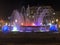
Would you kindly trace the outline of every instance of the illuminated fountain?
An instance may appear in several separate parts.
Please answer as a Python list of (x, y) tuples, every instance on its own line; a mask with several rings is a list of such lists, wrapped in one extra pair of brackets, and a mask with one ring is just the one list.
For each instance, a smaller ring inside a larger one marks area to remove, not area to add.
[[(43, 24), (43, 19), (48, 10), (44, 9), (43, 9), (41, 13), (39, 11), (40, 14), (38, 16), (36, 20), (37, 24), (37, 26), (42, 26)], [(40, 6), (37, 10), (37, 14), (40, 9), (41, 11), (41, 8)]]
[(10, 21), (13, 28), (12, 31), (19, 31), (20, 29), (21, 22), (22, 24), (24, 20), (23, 19), (22, 13), (20, 13), (16, 10), (14, 10), (11, 17), (11, 21)]
[[(28, 8), (26, 10), (25, 7), (22, 7), (22, 8), (20, 12), (18, 10), (15, 10), (12, 12), (12, 15), (11, 15), (11, 21), (10, 22), (11, 22), (11, 25), (13, 25), (14, 23), (15, 27), (13, 26), (14, 28), (13, 28), (14, 30), (13, 31), (17, 31), (17, 28), (19, 31), (21, 31), (21, 32), (26, 32), (26, 30), (29, 30), (27, 32), (29, 31), (30, 33), (31, 31), (39, 31), (39, 30), (49, 30), (48, 28), (49, 28), (49, 25), (46, 25), (45, 27), (43, 23), (43, 19), (47, 15), (48, 16), (51, 15), (51, 13), (54, 11), (51, 11), (51, 9), (46, 9), (46, 8), (44, 9), (42, 7), (38, 7), (38, 8), (34, 10), (34, 11), (32, 10), (32, 11), (29, 9), (32, 8), (28, 6)], [(31, 15), (31, 12), (32, 12), (32, 15)], [(41, 11), (40, 13), (39, 11)], [(48, 13), (48, 14), (45, 14)], [(36, 11), (34, 12), (34, 11)], [(45, 28), (43, 29), (43, 28)], [(42, 8), (42, 9), (41, 8)], [(48, 21), (48, 20), (47, 20)], [(19, 29), (18, 28), (19, 28)]]
[(15, 9), (12, 13), (12, 18), (11, 23), (15, 23), (19, 25), (24, 21), (23, 18), (22, 13), (20, 13), (16, 10)]
[[(43, 19), (47, 12), (50, 12), (46, 9), (43, 9), (42, 12), (39, 12), (40, 9), (41, 11), (40, 7), (37, 8), (36, 13), (31, 16), (30, 12), (31, 14), (30, 9), (30, 7), (28, 6), (29, 7), (25, 10), (24, 6), (22, 9), (23, 10), (19, 12), (18, 10), (14, 10), (12, 14), (11, 24), (12, 23), (13, 23), (17, 24), (21, 26), (21, 25), (26, 26), (42, 26), (43, 24)], [(41, 14), (38, 14), (39, 13)]]

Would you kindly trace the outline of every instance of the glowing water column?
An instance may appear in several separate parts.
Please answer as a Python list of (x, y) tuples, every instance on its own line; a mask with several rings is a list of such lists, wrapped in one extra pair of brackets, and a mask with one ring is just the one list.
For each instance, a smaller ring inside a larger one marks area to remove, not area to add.
[(19, 27), (15, 25), (13, 25), (12, 31), (14, 32), (19, 31)]
[[(47, 10), (45, 9), (43, 9), (41, 13), (39, 12), (40, 13), (37, 19), (37, 24), (38, 26), (42, 26), (43, 25), (42, 22), (43, 24), (43, 19)], [(40, 10), (40, 8), (37, 9)], [(37, 10), (37, 12), (38, 12), (38, 11)]]
[(11, 25), (13, 25), (13, 30), (11, 31), (16, 31), (21, 30), (19, 29), (22, 22), (23, 22), (23, 17), (21, 12), (20, 14), (18, 10), (13, 10), (11, 17), (12, 17), (11, 21)]
[(20, 12), (20, 16), (22, 17), (21, 26), (25, 26), (26, 22), (26, 14), (25, 7), (23, 6)]
[(26, 19), (25, 23), (26, 21), (26, 26), (30, 26), (31, 21), (30, 21), (29, 17), (30, 19), (30, 9), (29, 4), (26, 11), (25, 19)]
[[(52, 16), (53, 11), (52, 10), (51, 12), (52, 8), (46, 7), (43, 8), (42, 6), (40, 9), (40, 6), (37, 10), (37, 14), (38, 12), (40, 13), (38, 17), (39, 18), (36, 18), (37, 25), (39, 26), (43, 25), (43, 21), (44, 17), (48, 16)], [(42, 7), (42, 12), (39, 12), (39, 10), (41, 10)], [(46, 23), (48, 23), (48, 18), (47, 21)], [(46, 20), (45, 19), (45, 21), (46, 21)]]
[[(23, 18), (22, 13), (21, 13), (17, 10), (13, 10), (11, 17), (12, 17), (11, 20), (11, 22), (13, 22), (17, 23), (19, 25), (23, 22)], [(16, 22), (16, 21), (17, 21), (18, 22)]]

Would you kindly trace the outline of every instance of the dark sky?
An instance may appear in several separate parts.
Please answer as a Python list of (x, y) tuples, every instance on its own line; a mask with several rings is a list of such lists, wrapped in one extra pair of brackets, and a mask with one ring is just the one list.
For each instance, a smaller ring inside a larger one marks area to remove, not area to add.
[(59, 11), (60, 11), (60, 1), (58, 0), (0, 0), (0, 18), (2, 16), (6, 17), (11, 15), (11, 14), (14, 9), (18, 9), (22, 6), (25, 5), (23, 6), (27, 6), (29, 3), (30, 6), (34, 6), (39, 5), (39, 6), (44, 5), (51, 5), (53, 9), (54, 7), (54, 10)]

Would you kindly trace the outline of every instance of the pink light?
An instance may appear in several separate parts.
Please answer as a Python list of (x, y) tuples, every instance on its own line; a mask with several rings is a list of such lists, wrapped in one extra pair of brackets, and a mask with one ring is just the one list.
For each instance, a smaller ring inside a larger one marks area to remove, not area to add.
[(24, 25), (22, 22), (21, 25)]
[(34, 22), (33, 24), (32, 22), (32, 26), (35, 26)]
[(34, 23), (30, 24), (32, 23), (21, 23), (22, 26), (35, 26), (35, 24)]

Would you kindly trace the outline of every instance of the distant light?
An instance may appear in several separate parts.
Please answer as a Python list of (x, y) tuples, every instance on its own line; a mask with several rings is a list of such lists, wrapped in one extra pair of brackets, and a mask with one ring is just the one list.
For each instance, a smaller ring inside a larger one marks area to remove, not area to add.
[(21, 25), (24, 25), (22, 22)]
[(53, 25), (50, 23), (48, 23), (48, 25)]
[(34, 16), (31, 17), (34, 18)]
[(5, 25), (8, 25), (8, 23), (5, 23)]
[(56, 19), (56, 22), (58, 22), (58, 19)]
[(17, 22), (17, 19), (14, 21)]
[(55, 12), (52, 14), (55, 15)]
[(35, 26), (34, 22), (33, 24), (32, 22), (32, 26)]
[(51, 22), (54, 23), (54, 21)]
[(60, 29), (60, 24), (59, 27)]
[(42, 25), (42, 23), (39, 24)]

